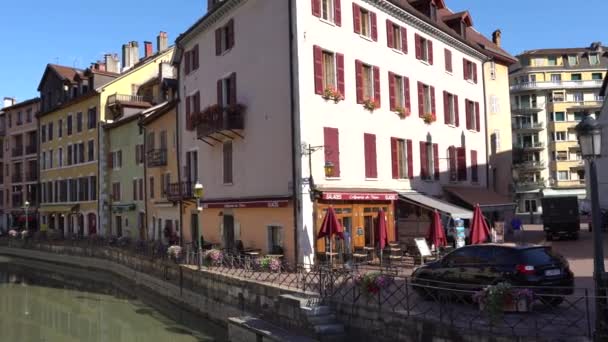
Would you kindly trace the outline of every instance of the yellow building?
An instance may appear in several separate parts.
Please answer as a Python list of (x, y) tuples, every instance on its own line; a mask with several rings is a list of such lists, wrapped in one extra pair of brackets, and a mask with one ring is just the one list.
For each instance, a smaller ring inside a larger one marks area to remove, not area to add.
[(585, 115), (597, 115), (604, 99), (598, 94), (608, 67), (608, 58), (605, 47), (597, 42), (586, 48), (546, 49), (527, 51), (518, 56), (519, 62), (511, 68), (510, 73), (513, 121), (513, 134), (516, 178), (515, 187), (518, 195), (519, 213), (542, 213), (540, 200), (542, 197), (571, 195), (585, 198), (585, 172), (574, 128)]

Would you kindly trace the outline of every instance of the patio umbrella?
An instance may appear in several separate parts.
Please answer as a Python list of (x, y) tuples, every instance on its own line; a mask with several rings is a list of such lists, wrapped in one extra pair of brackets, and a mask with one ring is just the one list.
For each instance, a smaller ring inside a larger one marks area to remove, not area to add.
[(318, 234), (317, 239), (328, 237), (329, 241), (330, 261), (333, 261), (331, 256), (332, 250), (332, 244), (331, 239), (334, 235), (339, 238), (343, 238), (343, 231), (340, 223), (336, 216), (333, 208), (329, 207), (325, 217), (323, 221)]
[(471, 236), (471, 244), (480, 244), (485, 243), (488, 239), (490, 235), (489, 228), (485, 220), (480, 207), (478, 203), (475, 207), (472, 220), (470, 236)]
[(380, 263), (382, 263), (383, 255), (383, 250), (388, 243), (388, 228), (386, 216), (385, 212), (381, 208), (378, 213), (376, 229), (375, 236), (377, 237), (377, 241), (380, 251)]
[(436, 209), (433, 214), (432, 219), (427, 236), (427, 240), (438, 249), (439, 247), (447, 246), (447, 240), (445, 234), (444, 228), (442, 225), (441, 218), (439, 213)]

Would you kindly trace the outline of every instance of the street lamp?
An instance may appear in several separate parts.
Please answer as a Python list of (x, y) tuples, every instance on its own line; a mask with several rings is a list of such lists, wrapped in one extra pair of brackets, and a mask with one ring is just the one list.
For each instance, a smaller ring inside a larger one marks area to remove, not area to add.
[(25, 230), (27, 231), (29, 230), (28, 219), (28, 210), (30, 206), (30, 203), (26, 200), (24, 204), (25, 218)]
[(577, 136), (579, 141), (582, 157), (588, 161), (590, 173), (589, 179), (590, 183), (590, 192), (592, 208), (592, 221), (594, 245), (594, 269), (595, 291), (596, 303), (595, 307), (596, 311), (595, 334), (596, 340), (601, 340), (606, 337), (607, 332), (605, 312), (606, 308), (606, 292), (604, 288), (605, 269), (604, 265), (603, 244), (601, 217), (599, 198), (596, 162), (596, 158), (601, 157), (601, 144), (602, 134), (600, 124), (592, 117), (588, 114), (576, 127)]
[[(193, 189), (193, 195), (196, 200), (197, 206), (197, 220), (199, 219), (198, 214), (199, 216), (203, 209), (201, 201), (204, 195), (204, 188), (201, 183), (197, 181)], [(200, 229), (197, 221), (196, 228), (196, 232), (195, 236), (197, 240), (196, 247), (197, 245), (197, 262), (198, 270), (201, 270), (202, 256), (202, 240), (200, 236)]]

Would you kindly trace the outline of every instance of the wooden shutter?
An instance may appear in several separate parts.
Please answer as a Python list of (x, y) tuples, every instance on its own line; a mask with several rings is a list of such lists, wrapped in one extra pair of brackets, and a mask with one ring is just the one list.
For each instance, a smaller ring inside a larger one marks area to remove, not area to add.
[(435, 89), (432, 85), (430, 88), (431, 98), (431, 111), (433, 115), (437, 116), (436, 110), (435, 93)]
[[(113, 153), (111, 152), (107, 154), (107, 163), (109, 169), (113, 168)], [(70, 155), (68, 158), (68, 165), (72, 165), (71, 164)], [(68, 150), (70, 147), (72, 146), (68, 146)]]
[(193, 58), (192, 64), (192, 68), (193, 70), (197, 70), (199, 67), (199, 46), (200, 45), (196, 44), (192, 52), (192, 60)]
[(452, 55), (450, 50), (449, 49), (445, 49), (445, 67), (448, 72), (452, 72)]
[(454, 146), (450, 146), (448, 149), (449, 167), (449, 172), (450, 178), (449, 176), (450, 181), (456, 181), (457, 179), (457, 167), (456, 154), (456, 150)]
[(312, 10), (312, 14), (317, 17), (321, 17), (321, 0), (312, 0), (312, 5), (311, 3)]
[(185, 65), (185, 73), (187, 76), (190, 72), (191, 68), (191, 59), (190, 57), (191, 51), (187, 51), (184, 53)]
[(463, 58), (463, 77), (466, 81), (467, 80), (468, 74), (468, 65), (467, 60)]
[[(228, 39), (227, 48), (230, 49), (234, 47), (235, 41), (235, 40), (234, 19), (230, 19), (227, 25), (227, 33)], [(198, 54), (197, 52), (197, 56), (198, 58)], [(197, 64), (198, 66), (198, 61)]]
[(314, 76), (315, 94), (322, 95), (324, 91), (323, 86), (323, 72), (322, 49), (318, 46), (314, 45), (313, 48), (314, 70)]
[(407, 162), (408, 174), (408, 178), (412, 179), (414, 178), (413, 169), (413, 148), (411, 139), (406, 141), (407, 149)]
[(478, 82), (477, 77), (477, 64), (474, 64), (472, 65), (473, 69), (473, 79), (474, 83), (477, 83)]
[(132, 182), (132, 184), (133, 190), (132, 188), (133, 196), (133, 200), (136, 201), (137, 201), (138, 197), (137, 199), (137, 180), (134, 179)]
[(470, 151), (471, 163), (471, 173), (472, 177), (471, 178), (472, 182), (478, 182), (478, 171), (477, 156), (477, 152), (476, 150), (472, 150)]
[(376, 137), (374, 134), (364, 133), (364, 144), (365, 160), (365, 164), (366, 178), (377, 178), (377, 169), (376, 146)]
[(376, 13), (370, 11), (369, 14), (370, 12), (371, 31), (371, 36), (372, 40), (377, 41), (378, 39), (378, 35), (377, 18)]
[(404, 102), (405, 108), (409, 109), (411, 111), (410, 89), (410, 85), (409, 78), (405, 77), (403, 77), (404, 81)]
[(379, 67), (375, 66), (371, 69), (373, 69), (374, 89), (374, 99), (377, 106), (378, 107), (382, 106), (381, 105), (381, 95), (380, 76), (380, 72)]
[(421, 43), (420, 39), (421, 37), (417, 34), (415, 34), (415, 53), (416, 59), (420, 60), (422, 58)]
[(222, 45), (221, 28), (215, 30), (215, 45), (216, 56), (220, 56), (222, 53)]
[(200, 102), (201, 104), (200, 95), (200, 91), (198, 91), (192, 96), (193, 100), (192, 111), (192, 115), (190, 116), (198, 115), (200, 112)]
[(433, 46), (433, 42), (429, 39), (428, 41), (427, 39), (428, 59), (428, 63), (431, 65), (435, 64), (434, 63)]
[(420, 156), (421, 168), (421, 172), (420, 174), (422, 179), (427, 179), (428, 177), (428, 173), (427, 152), (427, 143), (421, 140), (420, 145)]
[(419, 113), (419, 117), (423, 117), (425, 113), (424, 112), (424, 85), (420, 82), (418, 82), (418, 101)]
[(391, 148), (392, 174), (392, 178), (395, 179), (399, 179), (399, 166), (398, 145), (398, 139), (393, 137), (391, 137)]
[(192, 115), (191, 100), (191, 96), (186, 96), (185, 100), (186, 104), (186, 128), (187, 130), (191, 130), (192, 128)]
[(470, 102), (469, 100), (465, 100), (465, 115), (466, 127), (467, 129), (471, 129), (471, 109)]
[(139, 198), (140, 200), (144, 200), (144, 193), (143, 195), (144, 189), (143, 178), (141, 178), (138, 180), (139, 186)]
[(435, 180), (439, 180), (440, 178), (440, 172), (439, 157), (439, 153), (438, 144), (433, 144), (433, 154), (434, 172), (434, 176)]
[(395, 81), (395, 76), (392, 72), (388, 72), (389, 88), (389, 106), (391, 111), (394, 111), (396, 108), (396, 102), (395, 85), (396, 79)]
[(334, 22), (339, 28), (341, 25), (341, 0), (333, 0), (334, 2)]
[(444, 113), (444, 123), (446, 124), (450, 124), (449, 111), (449, 94), (445, 91), (443, 91), (443, 95)]
[(466, 181), (467, 179), (466, 158), (466, 152), (465, 148), (457, 148), (457, 153), (458, 175), (458, 180), (461, 181)]
[(140, 152), (139, 145), (135, 145), (134, 148), (135, 146), (135, 163), (138, 164), (139, 164), (140, 158), (140, 154), (139, 154)]
[[(230, 76), (230, 89), (229, 94), (230, 92), (229, 104), (232, 105), (236, 105), (237, 103), (237, 76), (235, 72), (233, 72)], [(197, 93), (199, 99), (200, 99), (200, 95), (201, 94)]]
[(336, 128), (324, 127), (324, 144), (325, 162), (331, 162), (334, 167), (332, 177), (340, 177), (340, 164), (339, 137), (339, 130)]
[(217, 81), (217, 103), (219, 106), (223, 106), (223, 83), (222, 79), (221, 79)]
[(336, 60), (337, 82), (337, 89), (342, 95), (345, 99), (345, 76), (344, 59), (344, 55), (339, 53), (336, 53)]
[(455, 119), (455, 126), (458, 127), (459, 127), (459, 107), (458, 96), (456, 95), (454, 95), (454, 101)]
[(387, 46), (390, 48), (394, 48), (393, 39), (394, 41), (393, 27), (393, 23), (389, 20), (387, 18), (386, 22), (387, 38)]
[(358, 34), (361, 34), (361, 20), (360, 18), (361, 14), (359, 6), (355, 3), (353, 3), (353, 16), (354, 32)]
[(481, 131), (480, 122), (480, 106), (479, 102), (475, 102), (475, 113), (476, 127), (476, 131), (479, 132)]
[(363, 96), (363, 87), (362, 70), (363, 68), (362, 63), (359, 59), (355, 61), (356, 77), (356, 89), (357, 103), (361, 105), (364, 101)]
[(402, 51), (405, 53), (409, 52), (408, 51), (407, 36), (407, 29), (403, 27), (400, 28), (401, 32), (402, 47)]

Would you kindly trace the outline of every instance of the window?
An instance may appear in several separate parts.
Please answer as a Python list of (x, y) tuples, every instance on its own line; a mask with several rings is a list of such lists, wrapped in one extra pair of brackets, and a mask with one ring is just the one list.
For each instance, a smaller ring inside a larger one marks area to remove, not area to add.
[(433, 45), (432, 41), (424, 38), (416, 33), (415, 37), (416, 59), (424, 61), (432, 65), (433, 63)]
[(377, 42), (377, 23), (376, 14), (361, 7), (353, 3), (353, 8), (354, 32), (371, 39)]
[(496, 65), (495, 61), (492, 60), (490, 63), (490, 76), (492, 80), (496, 80)]
[(32, 109), (27, 109), (26, 112), (26, 119), (27, 123), (31, 123), (32, 121)]
[(589, 63), (592, 65), (596, 65), (600, 64), (599, 55), (595, 53), (591, 54), (589, 54)]
[(41, 125), (41, 143), (45, 143), (46, 141), (46, 125), (42, 124), (44, 125)]
[(419, 116), (423, 117), (428, 114), (436, 116), (435, 107), (435, 91), (434, 87), (418, 82), (418, 94)]
[(313, 15), (322, 19), (326, 21), (331, 22), (338, 26), (341, 26), (341, 5), (339, 0), (312, 0), (312, 7)]
[(232, 141), (227, 141), (223, 143), (223, 184), (233, 184), (233, 146)]
[(564, 181), (569, 180), (569, 172), (567, 171), (558, 171), (557, 174), (557, 179), (560, 181)]
[(498, 114), (500, 111), (499, 97), (494, 95), (491, 95), (490, 98), (490, 113), (493, 114)]
[[(44, 170), (46, 169), (46, 152), (44, 151), (42, 152), (41, 165), (41, 169)], [(8, 176), (8, 164), (6, 167), (7, 169), (6, 176)]]
[(48, 140), (49, 142), (53, 140), (53, 123), (51, 122), (49, 122), (47, 128), (48, 126)]
[(557, 141), (565, 141), (567, 136), (566, 133), (567, 132), (561, 131), (554, 133), (554, 140)]
[(548, 66), (556, 66), (557, 64), (557, 57), (555, 56), (549, 56), (547, 62)]
[(584, 100), (584, 94), (580, 92), (577, 92), (573, 94), (573, 101), (576, 102), (583, 102)]
[(450, 93), (444, 91), (444, 106), (445, 124), (451, 125), (458, 126), (458, 97)]
[(571, 80), (574, 81), (581, 81), (582, 79), (582, 77), (580, 73), (574, 74), (575, 73), (571, 74)]
[(83, 126), (83, 114), (82, 112), (78, 112), (77, 115), (77, 131), (78, 133), (82, 132)]
[(569, 55), (568, 58), (568, 64), (571, 66), (575, 66), (579, 64), (579, 61), (578, 56), (574, 55)]
[[(236, 78), (236, 73), (232, 73), (229, 77), (222, 79), (218, 81), (218, 103), (225, 107), (227, 106), (236, 104), (237, 101), (236, 96), (236, 85), (237, 87)], [(200, 99), (200, 95), (198, 98)]]
[(564, 102), (565, 100), (565, 94), (562, 90), (562, 92), (554, 92), (552, 96), (552, 101), (555, 102)]
[(154, 177), (150, 177), (149, 180), (149, 195), (151, 199), (154, 199), (155, 193), (155, 187)]
[(555, 151), (554, 154), (554, 160), (559, 161), (563, 161), (568, 160), (568, 155), (567, 151)]
[(465, 80), (469, 80), (475, 82), (473, 83), (477, 83), (477, 64), (470, 61), (466, 59), (463, 59), (463, 75)]
[(592, 73), (592, 79), (595, 80), (603, 80), (603, 76), (602, 73)]
[(478, 102), (474, 102), (466, 99), (465, 103), (466, 109), (466, 113), (467, 129), (476, 131), (480, 132), (480, 107)]
[(283, 228), (279, 226), (268, 226), (268, 254), (283, 254)]
[(373, 134), (364, 133), (364, 149), (365, 171), (365, 178), (378, 178), (377, 171), (377, 163), (376, 140), (376, 136)]
[(431, 142), (420, 142), (420, 150), (421, 172), (420, 174), (422, 179), (429, 180), (433, 179), (433, 172), (435, 180), (439, 180), (439, 166), (438, 145)]
[(186, 153), (186, 179), (193, 183), (197, 182), (199, 178), (198, 177), (198, 152), (196, 151), (190, 151)]
[(112, 184), (112, 200), (115, 201), (119, 202), (121, 199), (121, 192), (120, 183), (118, 182)]
[(69, 165), (67, 166), (72, 165), (72, 159), (73, 149), (72, 145), (68, 145), (67, 148), (67, 157), (66, 164)]
[(357, 104), (363, 104), (367, 101), (373, 102), (378, 109), (381, 104), (380, 97), (381, 99), (380, 88), (380, 77), (379, 73), (380, 71), (378, 67), (365, 64), (358, 60), (355, 61), (356, 73)]
[(58, 138), (62, 138), (63, 134), (63, 121), (64, 120), (60, 119), (58, 121)]
[(97, 124), (97, 112), (96, 107), (93, 107), (88, 110), (87, 127), (88, 129), (92, 129), (96, 128)]
[(94, 201), (97, 200), (97, 180), (96, 176), (91, 176), (89, 177), (90, 193), (90, 200)]
[(68, 115), (67, 118), (67, 134), (68, 136), (72, 135), (72, 115)]
[(314, 46), (314, 67), (315, 89), (315, 93), (319, 95), (328, 96), (327, 91), (337, 91), (342, 99), (345, 93), (344, 72), (344, 55), (323, 50), (318, 46)]
[(23, 123), (23, 115), (21, 111), (20, 110), (17, 114), (17, 120), (16, 124), (18, 125), (22, 125)]
[(584, 112), (575, 112), (574, 115), (574, 120), (577, 121), (577, 122), (582, 120), (586, 115), (586, 113)]
[(551, 82), (557, 83), (561, 82), (561, 74), (551, 74)]
[(88, 156), (88, 160), (89, 162), (94, 160), (95, 156), (95, 147), (94, 140), (90, 140), (89, 139), (87, 148)]
[(63, 166), (63, 148), (60, 147), (58, 150), (58, 166), (61, 167)]
[(85, 154), (84, 147), (85, 147), (84, 143), (80, 143), (76, 146), (78, 146), (78, 163), (84, 163), (85, 161)]
[(405, 140), (397, 138), (391, 138), (392, 171), (393, 179), (405, 179), (413, 177), (412, 152), (412, 140)]
[(135, 147), (135, 156), (136, 160), (135, 161), (136, 165), (143, 164), (144, 162), (144, 145), (142, 144), (137, 144)]
[[(222, 27), (218, 28), (215, 32), (216, 42), (216, 56), (220, 56), (234, 47), (235, 40), (234, 25), (234, 20), (230, 19), (227, 24)], [(198, 45), (194, 48), (196, 52), (192, 54), (194, 58), (192, 65), (195, 65), (192, 70), (198, 69)]]
[(339, 130), (336, 128), (324, 127), (324, 145), (325, 163), (329, 163), (333, 164), (333, 169), (332, 174), (328, 177), (340, 177), (340, 155), (339, 134)]
[(390, 111), (398, 111), (403, 110), (403, 116), (408, 116), (411, 110), (409, 80), (407, 77), (400, 76), (389, 72), (389, 83)]
[(446, 49), (444, 50), (445, 62), (445, 70), (450, 73), (454, 72), (453, 71), (452, 57), (452, 53), (451, 50)]
[(389, 20), (386, 21), (387, 31), (387, 43), (388, 47), (406, 53), (408, 52), (407, 45), (407, 29), (396, 24)]
[(49, 160), (48, 162), (48, 166), (51, 170), (53, 167), (53, 161), (54, 157), (53, 150), (49, 150), (48, 155)]
[(110, 164), (112, 168), (117, 169), (118, 169), (122, 167), (122, 151), (118, 150), (120, 151), (111, 152), (110, 155)]
[(566, 117), (565, 112), (554, 112), (553, 119), (557, 122), (561, 122), (565, 121)]
[[(199, 47), (197, 43), (192, 49), (188, 50), (184, 53), (184, 57), (185, 73), (187, 75), (193, 71), (198, 69), (199, 65)], [(218, 47), (221, 48), (221, 45), (217, 45), (222, 43), (218, 41), (218, 34), (219, 31), (216, 30), (216, 55), (221, 55), (221, 52), (218, 53)]]
[[(192, 119), (194, 114), (200, 114), (200, 92), (198, 91), (192, 95), (186, 97), (186, 130), (194, 130), (194, 123)], [(223, 99), (221, 102), (219, 99), (223, 94), (222, 88), (223, 84), (218, 85), (218, 90), (222, 92), (218, 94), (218, 104), (223, 106)], [(147, 149), (154, 149), (153, 144), (149, 144)]]

